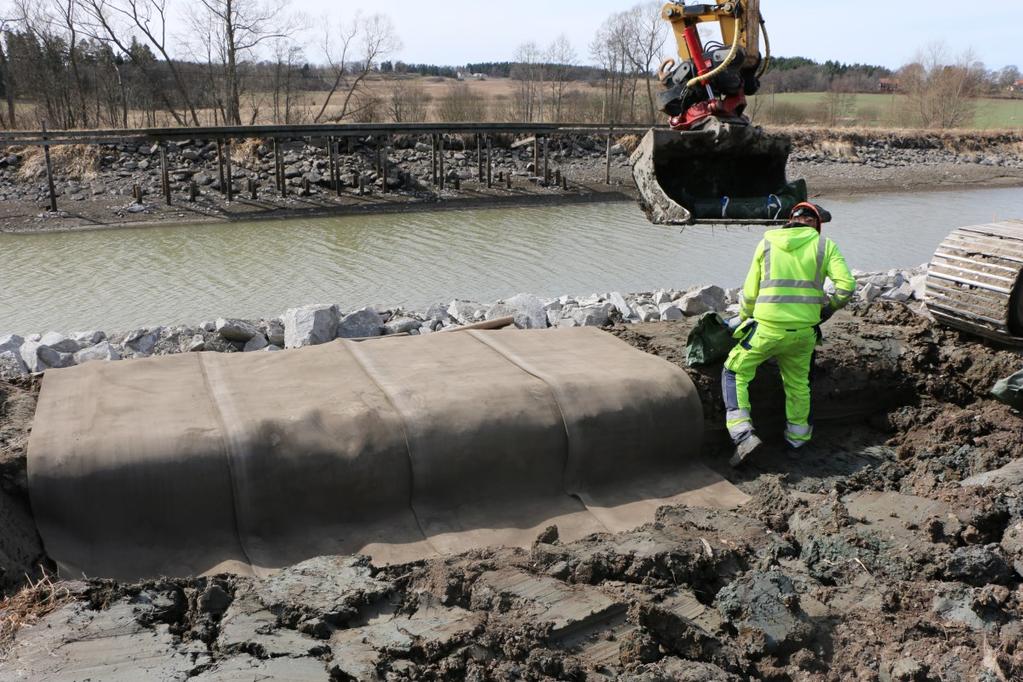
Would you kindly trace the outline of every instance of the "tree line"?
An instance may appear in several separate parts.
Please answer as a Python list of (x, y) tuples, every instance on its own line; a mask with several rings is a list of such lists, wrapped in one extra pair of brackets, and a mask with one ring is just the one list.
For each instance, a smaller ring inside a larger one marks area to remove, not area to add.
[[(0, 0), (0, 127), (80, 128), (348, 121), (488, 120), (646, 124), (657, 122), (655, 73), (662, 56), (676, 51), (657, 1), (647, 1), (608, 16), (581, 55), (564, 34), (545, 46), (532, 41), (521, 44), (510, 61), (469, 63), (462, 67), (396, 61), (401, 44), (391, 20), (385, 14), (359, 14), (342, 21), (309, 22), (291, 12), (284, 0), (8, 0)], [(827, 92), (828, 120), (837, 121), (850, 106), (852, 93), (878, 91), (882, 79), (897, 84), (910, 101), (918, 124), (941, 126), (960, 124), (968, 114), (970, 97), (1009, 91), (1021, 77), (1015, 66), (991, 72), (969, 54), (953, 60), (932, 49), (896, 72), (879, 66), (776, 56), (763, 84), (764, 93)], [(511, 88), (487, 95), (471, 85), (453, 83), (426, 88), (414, 75), (453, 79), (463, 73), (510, 80)]]

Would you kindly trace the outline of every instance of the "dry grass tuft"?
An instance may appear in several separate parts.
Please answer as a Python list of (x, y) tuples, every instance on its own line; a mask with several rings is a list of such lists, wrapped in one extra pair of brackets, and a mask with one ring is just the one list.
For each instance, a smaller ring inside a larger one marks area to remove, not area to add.
[(0, 604), (0, 661), (5, 656), (18, 632), (23, 628), (32, 627), (42, 618), (72, 601), (72, 595), (66, 587), (54, 582), (50, 576), (46, 575), (36, 582), (29, 580), (28, 584), (12, 596), (4, 597)]
[(254, 138), (234, 141), (231, 146), (231, 156), (232, 162), (244, 164), (259, 159), (257, 149), (263, 144), (263, 140)]
[(858, 158), (855, 146), (852, 142), (840, 140), (830, 140), (822, 142), (819, 146), (821, 151), (833, 157), (854, 160)]
[(636, 135), (628, 135), (622, 137), (617, 140), (617, 144), (621, 145), (625, 152), (630, 155), (634, 152), (641, 142), (641, 138)]
[[(65, 145), (51, 147), (50, 154), (54, 172), (79, 181), (94, 178), (100, 168), (101, 156), (99, 147), (95, 145)], [(43, 149), (39, 147), (33, 147), (23, 152), (23, 158), (16, 175), (20, 181), (28, 182), (45, 177), (45, 159)]]

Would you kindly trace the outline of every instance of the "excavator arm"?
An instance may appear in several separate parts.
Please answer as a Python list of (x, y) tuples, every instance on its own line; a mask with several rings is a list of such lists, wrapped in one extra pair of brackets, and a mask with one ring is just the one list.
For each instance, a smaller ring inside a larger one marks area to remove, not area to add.
[[(658, 75), (664, 89), (658, 97), (661, 110), (668, 116), (668, 128), (650, 130), (632, 157), (633, 172), (641, 197), (641, 205), (650, 220), (658, 224), (732, 223), (775, 224), (784, 221), (793, 207), (808, 198), (805, 182), (786, 180), (786, 164), (792, 146), (787, 138), (766, 135), (746, 117), (747, 95), (756, 94), (770, 58), (769, 43), (758, 0), (717, 0), (716, 4), (666, 3), (661, 17), (670, 24), (678, 46), (678, 56), (663, 61)], [(705, 42), (699, 32), (700, 25), (718, 23), (722, 40)], [(761, 53), (761, 38), (766, 46)]]

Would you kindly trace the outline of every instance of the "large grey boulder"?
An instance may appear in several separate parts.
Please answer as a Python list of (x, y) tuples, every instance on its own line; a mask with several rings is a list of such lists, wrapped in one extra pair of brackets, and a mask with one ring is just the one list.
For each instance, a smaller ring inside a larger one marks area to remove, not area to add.
[(268, 347), (270, 344), (266, 337), (261, 333), (257, 333), (246, 343), (243, 349), (243, 352), (254, 352), (262, 350)]
[(266, 322), (264, 326), (264, 332), (270, 344), (283, 347), (285, 343), (285, 328), (282, 322), (278, 319), (274, 319)]
[(153, 352), (159, 339), (161, 329), (158, 328), (153, 330), (145, 329), (139, 329), (129, 332), (124, 341), (124, 346), (126, 350), (139, 357), (149, 357)]
[(707, 286), (699, 288), (684, 295), (678, 302), (679, 308), (688, 316), (698, 316), (710, 311), (719, 312), (724, 311), (728, 305), (726, 292), (719, 286)]
[(19, 349), (20, 356), (29, 372), (34, 373), (44, 372), (47, 368), (45, 364), (39, 356), (38, 352), (42, 345), (37, 341), (30, 341), (26, 340)]
[(420, 321), (412, 318), (402, 317), (386, 322), (385, 329), (386, 334), (408, 334), (419, 330), (424, 324)]
[(641, 322), (652, 322), (660, 320), (660, 314), (658, 306), (650, 303), (643, 303), (635, 306), (636, 313)]
[(28, 373), (28, 369), (18, 350), (5, 350), (0, 352), (0, 378), (13, 378), (23, 376)]
[(604, 303), (571, 308), (566, 308), (558, 322), (558, 327), (601, 327), (607, 325), (610, 321), (610, 314), (613, 308), (610, 303)]
[(0, 335), (0, 353), (9, 352), (17, 353), (26, 340), (22, 337), (15, 334), (8, 334), (4, 335)]
[(485, 307), (478, 303), (470, 301), (454, 300), (448, 305), (447, 312), (450, 317), (461, 324), (470, 324), (477, 321), (476, 313)]
[(882, 299), (899, 302), (907, 302), (913, 297), (915, 292), (913, 286), (908, 282), (904, 281), (898, 286), (886, 292), (882, 295)]
[(509, 316), (514, 318), (516, 326), (521, 329), (545, 329), (548, 325), (547, 313), (544, 302), (537, 297), (530, 294), (519, 294), (494, 305), (489, 308), (486, 314), (486, 319), (491, 320)]
[(681, 308), (676, 304), (672, 302), (659, 305), (660, 319), (663, 321), (676, 321), (684, 318), (684, 314)]
[(611, 304), (619, 313), (623, 319), (627, 321), (634, 320), (638, 320), (638, 316), (622, 294), (618, 292), (612, 292), (609, 296), (609, 300)]
[(216, 322), (216, 332), (223, 338), (229, 341), (241, 343), (246, 343), (261, 332), (254, 324), (244, 320), (234, 319), (218, 318)]
[(337, 337), (348, 339), (376, 337), (382, 335), (382, 319), (378, 312), (372, 308), (367, 307), (344, 316), (339, 323), (337, 329)]
[(57, 332), (51, 332), (44, 333), (40, 341), (40, 344), (53, 350), (60, 353), (73, 353), (78, 351), (81, 347), (79, 343), (73, 339)]
[(78, 365), (94, 361), (114, 361), (122, 359), (119, 351), (107, 341), (104, 340), (96, 344), (83, 349), (74, 354), (74, 360)]
[(883, 292), (881, 288), (876, 285), (871, 283), (868, 283), (860, 288), (858, 294), (861, 300), (867, 303), (871, 303), (879, 297)]
[(49, 346), (43, 345), (39, 345), (37, 352), (37, 356), (42, 363), (48, 368), (65, 368), (75, 365), (74, 353), (60, 352)]
[(106, 339), (106, 334), (102, 331), (81, 331), (77, 332), (74, 332), (69, 336), (78, 344), (79, 348), (84, 348), (98, 344)]
[(285, 348), (295, 348), (326, 343), (336, 338), (339, 315), (337, 307), (333, 305), (310, 305), (292, 309), (285, 312), (282, 318), (285, 331)]

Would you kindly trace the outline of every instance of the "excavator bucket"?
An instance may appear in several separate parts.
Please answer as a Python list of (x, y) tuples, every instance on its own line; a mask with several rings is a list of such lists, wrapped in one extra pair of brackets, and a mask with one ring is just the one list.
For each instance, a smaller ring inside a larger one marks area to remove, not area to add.
[(792, 146), (788, 138), (768, 135), (758, 127), (734, 124), (712, 119), (698, 131), (679, 132), (666, 129), (653, 129), (648, 132), (631, 158), (633, 173), (640, 195), (640, 204), (651, 223), (666, 225), (719, 224), (779, 224), (785, 221), (796, 204), (808, 200), (805, 180), (789, 182), (786, 177), (786, 165)]

